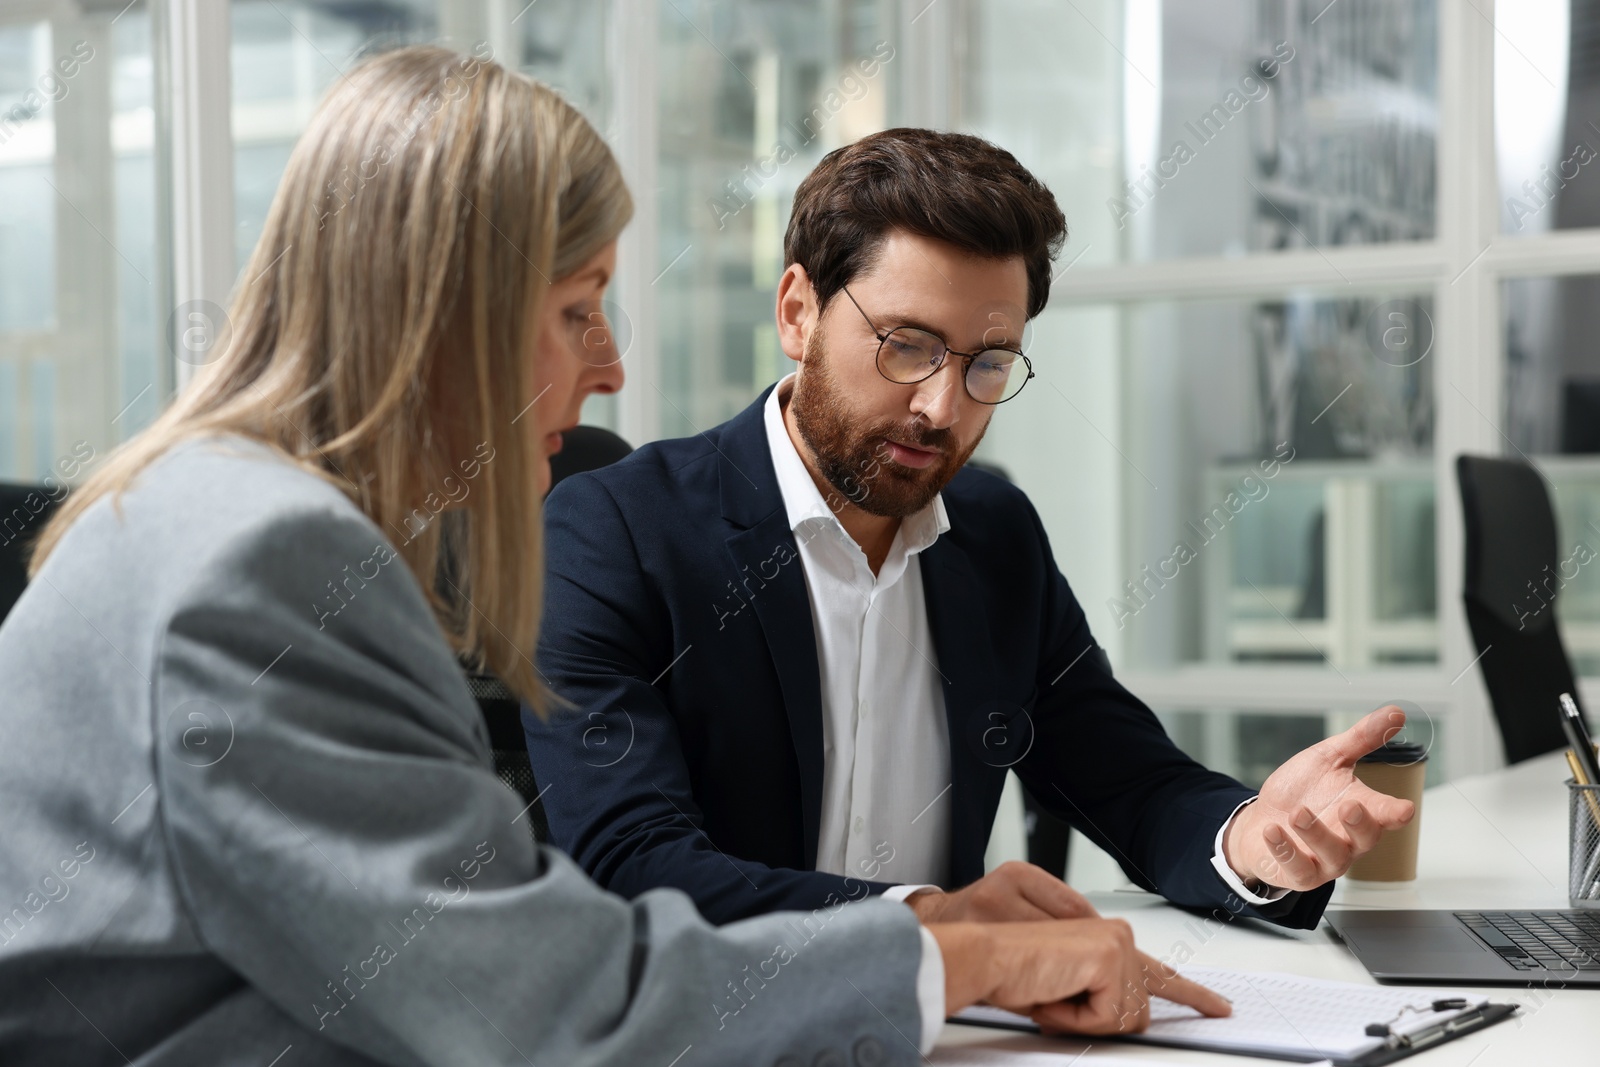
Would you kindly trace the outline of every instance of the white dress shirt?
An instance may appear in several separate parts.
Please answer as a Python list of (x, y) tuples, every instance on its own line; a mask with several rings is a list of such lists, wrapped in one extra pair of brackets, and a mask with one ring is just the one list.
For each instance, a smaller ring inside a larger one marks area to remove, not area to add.
[[(877, 574), (822, 496), (784, 427), (781, 405), (792, 391), (793, 375), (780, 383), (767, 400), (764, 418), (775, 471), (808, 588), (820, 674), (824, 770), (816, 870), (862, 879), (942, 885), (948, 877), (951, 819), (948, 726), (917, 556), (950, 527), (941, 497), (903, 521)], [(859, 475), (870, 494), (871, 471)]]
[[(765, 402), (764, 424), (775, 473), (807, 585), (818, 656), (822, 710), (824, 772), (816, 870), (840, 875), (904, 883), (884, 896), (893, 900), (944, 884), (948, 876), (951, 819), (948, 726), (917, 556), (950, 528), (942, 496), (903, 521), (876, 576), (865, 555), (824, 500), (787, 431), (783, 416), (796, 376), (780, 380)], [(923, 1052), (930, 1050), (943, 1024), (944, 970), (936, 940), (923, 928), (924, 954), (917, 981), (923, 1017)], [(1221, 843), (1231, 815), (1215, 837), (1213, 865), (1230, 888), (1248, 903), (1263, 904), (1281, 898), (1286, 890), (1270, 889), (1265, 897), (1249, 891), (1222, 858)], [(857, 475), (870, 495), (870, 471)]]
[[(816, 870), (866, 879), (905, 882), (883, 895), (902, 900), (917, 890), (941, 885), (948, 874), (950, 765), (945, 711), (916, 556), (950, 527), (941, 498), (904, 520), (877, 575), (818, 490), (785, 428), (781, 406), (793, 390), (792, 374), (770, 393), (763, 413), (769, 449), (807, 584), (818, 654), (823, 714), (824, 779)], [(938, 944), (926, 927), (920, 927), (923, 951), (917, 977), (922, 1052), (932, 1051), (945, 1016), (944, 966)]]

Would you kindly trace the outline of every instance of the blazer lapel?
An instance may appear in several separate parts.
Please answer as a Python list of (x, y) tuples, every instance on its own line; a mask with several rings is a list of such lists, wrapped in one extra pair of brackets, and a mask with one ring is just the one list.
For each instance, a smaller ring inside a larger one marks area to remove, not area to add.
[(808, 592), (795, 538), (791, 532), (767, 442), (763, 415), (768, 389), (758, 400), (723, 427), (718, 444), (720, 488), (723, 516), (738, 529), (724, 543), (737, 580), (725, 591), (751, 607), (758, 619), (778, 677), (800, 776), (802, 822), (806, 864), (814, 864), (820, 829), (823, 774), (823, 746), (820, 671)]
[(1021, 706), (997, 699), (997, 669), (985, 607), (978, 593), (981, 581), (965, 550), (947, 533), (921, 554), (925, 600), (942, 682), (948, 728), (951, 774), (951, 880), (959, 886), (982, 877), (984, 853), (1005, 779), (1005, 770), (1020, 760), (1032, 743), (1032, 723)]

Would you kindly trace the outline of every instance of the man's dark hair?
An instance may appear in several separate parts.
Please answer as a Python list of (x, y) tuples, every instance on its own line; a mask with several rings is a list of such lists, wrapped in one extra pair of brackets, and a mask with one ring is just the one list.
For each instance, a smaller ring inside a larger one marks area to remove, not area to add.
[(915, 128), (897, 128), (876, 133), (827, 154), (797, 188), (785, 241), (785, 264), (801, 263), (807, 273), (822, 309), (848, 283), (874, 265), (887, 232), (894, 229), (947, 242), (982, 258), (1023, 257), (1028, 277), (1027, 316), (1032, 319), (1048, 302), (1052, 262), (1067, 239), (1066, 221), (1051, 192), (1007, 151), (977, 136)]

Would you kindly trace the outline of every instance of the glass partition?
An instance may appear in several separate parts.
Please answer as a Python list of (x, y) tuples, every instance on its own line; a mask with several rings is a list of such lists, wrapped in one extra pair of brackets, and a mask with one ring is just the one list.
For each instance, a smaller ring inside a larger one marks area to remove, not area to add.
[(608, 95), (605, 56), (605, 5), (577, 0), (546, 0), (517, 9), (488, 0), (423, 0), (378, 4), (353, 4), (336, 0), (232, 0), (233, 133), (235, 142), (236, 260), (241, 266), (254, 246), (292, 146), (325, 89), (368, 50), (407, 43), (437, 43), (463, 51), (477, 50), (557, 87), (603, 131), (607, 118)]
[(1508, 279), (1502, 283), (1505, 377), (1505, 455), (1531, 461), (1544, 473), (1556, 515), (1558, 557), (1561, 562), (1556, 610), (1568, 656), (1579, 675), (1600, 673), (1600, 577), (1588, 561), (1600, 556), (1600, 358), (1591, 341), (1596, 302), (1600, 300), (1600, 275)]
[(1010, 148), (1058, 194), (1075, 235), (1066, 257), (1086, 264), (1420, 240), (1435, 235), (1438, 114), (1437, 12), (1434, 0), (1347, 0), (1331, 5), (1287, 0), (1184, 0), (1089, 0), (1065, 5), (1036, 0), (998, 0), (977, 5), (971, 22), (973, 63), (966, 72), (965, 119), (975, 130)]
[(1600, 177), (1596, 176), (1600, 154), (1600, 74), (1591, 45), (1600, 29), (1600, 4), (1590, 0), (1521, 0), (1496, 5), (1494, 73), (1495, 146), (1502, 232), (1509, 236), (1526, 236), (1553, 231), (1600, 225)]
[[(1185, 709), (1158, 709), (1157, 713), (1175, 743), (1189, 755), (1210, 768), (1229, 774), (1255, 789), (1286, 759), (1316, 742), (1350, 727), (1372, 708), (1351, 705), (1316, 713), (1276, 713), (1223, 708)], [(1428, 753), (1426, 784), (1430, 786), (1445, 780), (1442, 764), (1442, 733), (1438, 720), (1411, 703), (1400, 702), (1411, 718), (1400, 739), (1420, 744)]]
[(156, 196), (149, 14), (142, 2), (82, 14), (75, 5), (34, 5), (28, 11), (0, 9), (0, 479), (57, 486), (72, 480), (152, 417), (171, 389), (156, 249)]
[(905, 60), (894, 42), (893, 5), (846, 0), (797, 0), (791, 4), (666, 2), (660, 7), (659, 95), (660, 145), (660, 239), (656, 281), (661, 312), (661, 381), (633, 386), (657, 391), (663, 437), (698, 433), (740, 411), (765, 386), (788, 372), (774, 325), (776, 283), (783, 268), (782, 247), (794, 190), (827, 151), (894, 124), (893, 82)]
[(1164, 302), (1048, 310), (1036, 323), (1033, 352), (1040, 381), (995, 415), (983, 456), (1007, 469), (1037, 503), (1059, 560), (1099, 636), (1121, 663), (1139, 669), (1254, 662), (1308, 663), (1343, 669), (1437, 661), (1434, 504), (1432, 300), (1424, 295), (1393, 293), (1361, 297), (1302, 294), (1279, 300)]

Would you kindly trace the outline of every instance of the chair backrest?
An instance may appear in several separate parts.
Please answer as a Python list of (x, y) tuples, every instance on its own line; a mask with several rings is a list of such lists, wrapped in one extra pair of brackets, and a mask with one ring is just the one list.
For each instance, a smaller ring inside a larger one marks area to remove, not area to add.
[(552, 489), (568, 476), (610, 465), (631, 453), (632, 448), (623, 438), (609, 430), (599, 427), (580, 425), (563, 433), (563, 449), (551, 458)]
[(489, 674), (468, 673), (468, 684), (488, 728), (496, 775), (523, 799), (527, 806), (523, 814), (535, 839), (542, 842), (549, 839), (548, 823), (539, 799), (540, 792), (533, 778), (522, 725), (520, 702), (498, 678)]
[[(526, 746), (520, 702), (500, 680), (492, 675), (468, 673), (468, 682), (488, 728), (496, 773), (509, 787), (522, 796), (528, 806), (524, 815), (536, 840), (549, 840), (548, 823), (539, 799), (541, 792), (533, 776)], [(563, 433), (563, 450), (551, 459), (552, 487), (570, 475), (605, 466), (628, 455), (632, 450), (625, 440), (608, 430), (590, 426), (579, 426)]]
[(21, 595), (27, 583), (27, 562), (32, 545), (59, 503), (60, 488), (53, 493), (48, 487), (26, 484), (0, 483), (0, 620), (4, 619)]
[(1558, 716), (1558, 696), (1565, 691), (1578, 698), (1575, 678), (1561, 640), (1555, 616), (1555, 603), (1561, 583), (1555, 516), (1542, 476), (1525, 462), (1462, 455), (1456, 465), (1465, 522), (1465, 562), (1464, 599), (1467, 618), (1509, 763), (1516, 763), (1565, 746)]

